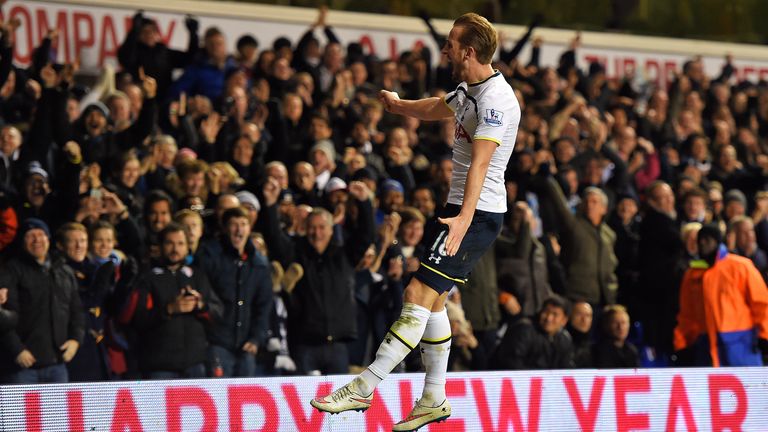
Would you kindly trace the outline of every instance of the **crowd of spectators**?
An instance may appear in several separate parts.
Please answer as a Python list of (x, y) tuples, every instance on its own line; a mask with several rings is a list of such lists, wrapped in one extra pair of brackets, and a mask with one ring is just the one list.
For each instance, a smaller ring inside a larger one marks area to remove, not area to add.
[[(16, 21), (0, 24), (0, 382), (82, 381), (116, 379), (347, 373), (366, 363), (402, 306), (402, 290), (419, 264), (424, 225), (444, 204), (452, 176), (451, 148), (456, 131), (453, 119), (431, 123), (388, 115), (376, 99), (379, 89), (397, 91), (403, 99), (439, 96), (456, 88), (445, 59), (434, 65), (429, 47), (416, 47), (391, 60), (367, 55), (359, 43), (339, 41), (321, 8), (317, 20), (296, 44), (281, 36), (268, 45), (246, 34), (235, 42), (214, 26), (203, 31), (194, 17), (184, 19), (190, 40), (185, 52), (163, 45), (156, 22), (139, 11), (118, 51), (118, 68), (105, 67), (96, 85), (84, 86), (77, 65), (57, 63), (57, 31), (48, 32), (26, 69), (12, 65)], [(727, 252), (749, 258), (764, 279), (768, 276), (768, 83), (736, 82), (729, 59), (718, 77), (705, 76), (701, 58), (687, 60), (668, 89), (638, 84), (632, 75), (614, 80), (597, 62), (582, 70), (577, 64), (578, 36), (555, 65), (540, 65), (541, 40), (533, 37), (535, 22), (510, 50), (502, 48), (494, 65), (514, 88), (524, 114), (506, 176), (509, 209), (502, 234), (465, 284), (452, 290), (448, 307), (453, 334), (452, 370), (694, 365), (688, 344), (675, 341), (681, 281), (698, 253), (697, 230), (715, 225)], [(745, 312), (755, 317), (755, 341), (766, 336), (766, 294), (748, 297)], [(402, 364), (402, 371), (420, 368), (417, 355)], [(528, 62), (518, 56), (526, 43), (533, 48)], [(766, 289), (752, 278), (754, 293)], [(445, 39), (429, 27), (439, 46)]]

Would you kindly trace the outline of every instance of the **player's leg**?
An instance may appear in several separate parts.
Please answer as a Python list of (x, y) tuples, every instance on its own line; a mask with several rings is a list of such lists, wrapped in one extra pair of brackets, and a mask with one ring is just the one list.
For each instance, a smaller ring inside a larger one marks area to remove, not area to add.
[(419, 343), (427, 327), (433, 305), (440, 297), (439, 293), (416, 278), (413, 278), (406, 289), (404, 297), (404, 305), (400, 316), (391, 327), (387, 335), (377, 351), (374, 362), (360, 375), (363, 380), (362, 391), (372, 393), (375, 388)]
[(423, 336), (420, 344), (421, 358), (426, 371), (424, 388), (420, 400), (421, 405), (438, 406), (446, 399), (445, 388), (447, 369), (451, 343), (451, 328), (445, 303), (448, 294), (444, 292), (434, 304)]
[[(445, 387), (448, 359), (450, 353), (451, 333), (450, 324), (445, 307), (446, 293), (433, 303), (432, 311), (420, 345), (423, 363), (426, 370), (425, 383), (422, 395), (408, 416), (393, 427), (393, 432), (403, 432), (416, 430), (430, 423), (443, 421), (451, 415), (451, 406), (445, 395)], [(457, 254), (452, 257), (445, 255), (443, 249), (439, 246), (426, 253), (416, 276), (429, 281), (434, 286), (444, 286), (442, 282), (448, 281), (449, 285), (440, 292), (448, 292), (454, 283), (462, 285), (476, 263), (492, 245), (499, 233), (504, 215), (477, 211), (470, 228), (464, 238)]]
[(311, 401), (312, 406), (322, 411), (336, 413), (351, 410), (364, 411), (370, 406), (375, 388), (418, 344), (421, 339), (431, 315), (432, 307), (440, 295), (437, 291), (417, 278), (413, 278), (405, 291), (403, 308), (399, 317), (393, 324), (376, 352), (375, 359), (371, 365), (351, 382), (327, 396), (316, 398)]
[(426, 371), (424, 387), (421, 396), (408, 416), (393, 427), (393, 431), (409, 431), (417, 429), (429, 423), (445, 420), (451, 415), (451, 407), (446, 397), (445, 388), (451, 341), (451, 330), (445, 306), (447, 292), (441, 295), (433, 304), (432, 311), (420, 344), (421, 358)]

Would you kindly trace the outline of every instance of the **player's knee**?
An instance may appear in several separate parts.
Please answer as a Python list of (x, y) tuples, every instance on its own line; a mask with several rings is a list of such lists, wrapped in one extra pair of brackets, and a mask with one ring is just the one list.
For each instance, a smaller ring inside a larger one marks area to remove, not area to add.
[(433, 305), (439, 296), (438, 292), (426, 284), (416, 278), (412, 278), (408, 286), (406, 287), (404, 295), (404, 302), (416, 304), (422, 306), (431, 310)]

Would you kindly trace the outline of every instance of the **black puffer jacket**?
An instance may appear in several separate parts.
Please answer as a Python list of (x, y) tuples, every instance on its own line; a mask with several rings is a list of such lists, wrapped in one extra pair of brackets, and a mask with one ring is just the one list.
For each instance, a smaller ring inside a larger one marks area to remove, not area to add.
[(370, 201), (357, 201), (359, 211), (354, 235), (344, 241), (345, 247), (332, 244), (320, 255), (305, 238), (292, 239), (280, 230), (276, 204), (267, 208), (262, 216), (266, 226), (265, 237), (272, 255), (286, 267), (293, 262), (299, 263), (304, 269), (304, 275), (293, 290), (289, 303), (289, 334), (296, 338), (296, 342), (309, 344), (351, 340), (357, 338), (355, 291), (355, 266), (362, 256), (360, 252), (373, 242), (373, 210)]
[[(144, 274), (139, 280), (129, 303), (134, 309), (132, 322), (138, 333), (139, 368), (144, 372), (161, 371), (182, 371), (193, 365), (204, 362), (208, 345), (206, 331), (211, 321), (220, 317), (221, 311), (221, 304), (211, 289), (208, 280), (203, 271), (190, 266), (183, 266), (174, 272), (165, 267), (154, 267)], [(188, 286), (202, 294), (204, 305), (203, 309), (197, 311), (168, 315), (167, 305), (174, 302), (181, 290)]]
[(34, 356), (36, 361), (33, 367), (42, 367), (56, 364), (62, 361), (60, 347), (66, 340), (72, 339), (82, 343), (85, 325), (77, 281), (71, 269), (61, 259), (52, 259), (42, 265), (25, 253), (3, 265), (0, 271), (0, 287), (8, 287), (8, 300), (3, 308), (18, 313), (18, 321), (14, 330), (6, 332), (0, 339), (2, 343), (3, 360), (5, 364), (13, 364), (17, 355), (27, 348)]

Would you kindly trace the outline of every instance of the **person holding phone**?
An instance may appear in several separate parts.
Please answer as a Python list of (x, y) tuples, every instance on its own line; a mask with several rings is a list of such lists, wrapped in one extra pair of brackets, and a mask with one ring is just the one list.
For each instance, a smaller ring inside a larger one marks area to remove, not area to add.
[(150, 269), (141, 276), (128, 301), (128, 310), (122, 315), (132, 317), (131, 322), (138, 334), (138, 352), (139, 368), (145, 377), (149, 379), (198, 378), (206, 376), (206, 362), (208, 345), (206, 332), (210, 323), (220, 317), (222, 309), (220, 301), (213, 291), (204, 271), (184, 264), (190, 247), (185, 228), (172, 221), (159, 233), (162, 264)]

